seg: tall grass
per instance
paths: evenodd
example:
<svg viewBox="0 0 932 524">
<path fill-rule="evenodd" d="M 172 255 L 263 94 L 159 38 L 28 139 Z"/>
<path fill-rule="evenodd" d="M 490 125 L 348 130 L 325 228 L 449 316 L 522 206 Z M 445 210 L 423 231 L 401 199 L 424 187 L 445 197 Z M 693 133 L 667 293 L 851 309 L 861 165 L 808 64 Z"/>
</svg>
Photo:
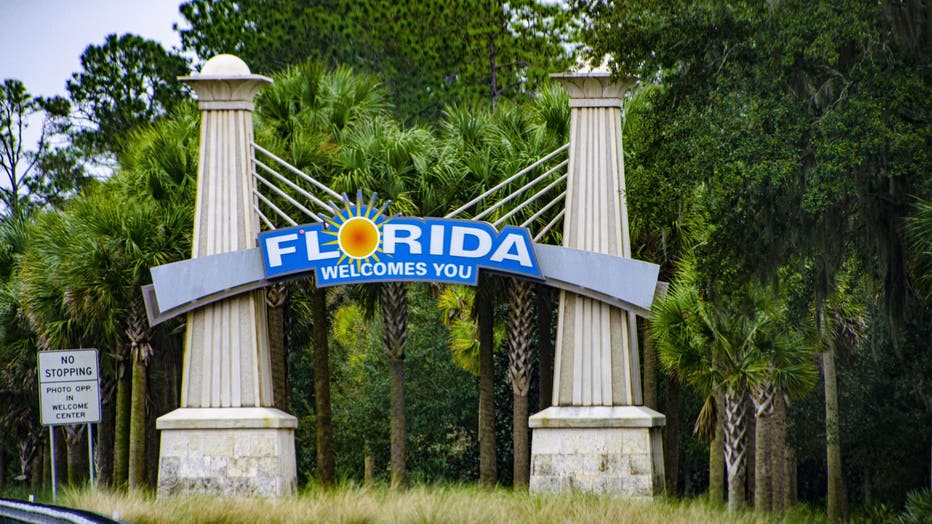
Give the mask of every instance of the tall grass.
<svg viewBox="0 0 932 524">
<path fill-rule="evenodd" d="M 144 492 L 123 493 L 89 490 L 65 490 L 58 499 L 60 504 L 86 509 L 137 524 L 186 523 L 358 523 L 508 523 L 707 523 L 760 523 L 781 521 L 775 517 L 749 512 L 729 516 L 723 507 L 702 500 L 674 501 L 669 500 L 639 501 L 579 494 L 553 495 L 537 495 L 501 489 L 487 490 L 471 486 L 419 486 L 398 493 L 384 488 L 364 488 L 347 486 L 329 490 L 310 489 L 297 496 L 279 499 L 233 498 L 199 495 L 159 498 Z M 788 522 L 812 522 L 824 518 L 804 510 L 786 516 Z"/>
</svg>

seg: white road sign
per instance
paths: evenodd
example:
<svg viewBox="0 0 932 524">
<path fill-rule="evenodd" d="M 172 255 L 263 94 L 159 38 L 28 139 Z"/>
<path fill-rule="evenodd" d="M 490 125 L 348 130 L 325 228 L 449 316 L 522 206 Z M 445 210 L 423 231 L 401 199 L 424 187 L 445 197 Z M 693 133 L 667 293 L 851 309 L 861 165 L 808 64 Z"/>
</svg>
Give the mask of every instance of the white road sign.
<svg viewBox="0 0 932 524">
<path fill-rule="evenodd" d="M 101 418 L 99 386 L 98 351 L 94 349 L 81 350 L 39 351 L 38 356 L 39 388 L 41 411 L 41 424 L 46 425 L 63 425 L 93 423 L 99 423 Z"/>
</svg>

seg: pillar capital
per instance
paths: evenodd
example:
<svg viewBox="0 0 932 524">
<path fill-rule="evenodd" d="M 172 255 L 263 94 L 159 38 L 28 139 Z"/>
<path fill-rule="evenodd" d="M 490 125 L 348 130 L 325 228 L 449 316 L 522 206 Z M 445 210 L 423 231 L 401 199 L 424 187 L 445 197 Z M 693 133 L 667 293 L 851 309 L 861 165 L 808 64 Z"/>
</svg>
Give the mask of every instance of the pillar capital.
<svg viewBox="0 0 932 524">
<path fill-rule="evenodd" d="M 248 66 L 238 57 L 226 54 L 221 54 L 212 58 L 205 63 L 199 74 L 179 78 L 179 80 L 191 86 L 196 92 L 201 110 L 253 110 L 253 99 L 259 90 L 266 85 L 272 83 L 272 79 L 265 76 L 252 74 Z"/>
<path fill-rule="evenodd" d="M 621 108 L 623 95 L 637 81 L 632 77 L 614 77 L 607 71 L 586 71 L 554 74 L 550 77 L 560 82 L 566 89 L 570 99 L 569 104 L 570 108 L 602 107 L 614 107 Z"/>
</svg>

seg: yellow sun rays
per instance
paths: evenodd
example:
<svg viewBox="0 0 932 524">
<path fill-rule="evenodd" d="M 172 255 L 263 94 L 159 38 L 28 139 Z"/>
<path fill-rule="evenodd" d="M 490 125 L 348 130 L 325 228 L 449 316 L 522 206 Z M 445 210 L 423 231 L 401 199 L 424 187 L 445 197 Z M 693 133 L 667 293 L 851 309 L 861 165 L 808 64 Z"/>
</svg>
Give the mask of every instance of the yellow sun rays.
<svg viewBox="0 0 932 524">
<path fill-rule="evenodd" d="M 325 217 L 325 222 L 329 226 L 322 233 L 336 238 L 323 244 L 327 246 L 337 245 L 342 253 L 336 264 L 340 264 L 348 258 L 355 260 L 358 270 L 363 263 L 367 263 L 372 260 L 379 263 L 378 253 L 383 253 L 382 246 L 382 226 L 391 219 L 385 216 L 384 212 L 390 202 L 383 204 L 381 208 L 375 209 L 376 194 L 372 195 L 367 206 L 362 204 L 362 192 L 358 191 L 355 206 L 347 196 L 343 194 L 343 206 L 331 203 L 334 213 L 333 217 Z"/>
</svg>

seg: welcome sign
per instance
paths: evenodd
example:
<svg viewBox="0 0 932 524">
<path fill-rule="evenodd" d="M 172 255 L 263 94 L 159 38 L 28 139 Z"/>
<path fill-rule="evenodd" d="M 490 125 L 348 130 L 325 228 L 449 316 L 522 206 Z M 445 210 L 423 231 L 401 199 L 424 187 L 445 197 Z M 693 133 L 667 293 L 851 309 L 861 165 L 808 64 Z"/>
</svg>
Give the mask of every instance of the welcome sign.
<svg viewBox="0 0 932 524">
<path fill-rule="evenodd" d="M 483 268 L 539 279 L 543 279 L 533 248 L 534 244 L 526 228 L 508 226 L 497 232 L 489 223 L 461 220 L 408 217 L 389 217 L 384 214 L 385 206 L 378 210 L 371 205 L 347 204 L 324 222 L 264 232 L 258 238 L 266 277 L 271 278 L 314 270 L 318 286 L 387 281 L 424 281 L 476 285 L 479 268 Z"/>
</svg>

